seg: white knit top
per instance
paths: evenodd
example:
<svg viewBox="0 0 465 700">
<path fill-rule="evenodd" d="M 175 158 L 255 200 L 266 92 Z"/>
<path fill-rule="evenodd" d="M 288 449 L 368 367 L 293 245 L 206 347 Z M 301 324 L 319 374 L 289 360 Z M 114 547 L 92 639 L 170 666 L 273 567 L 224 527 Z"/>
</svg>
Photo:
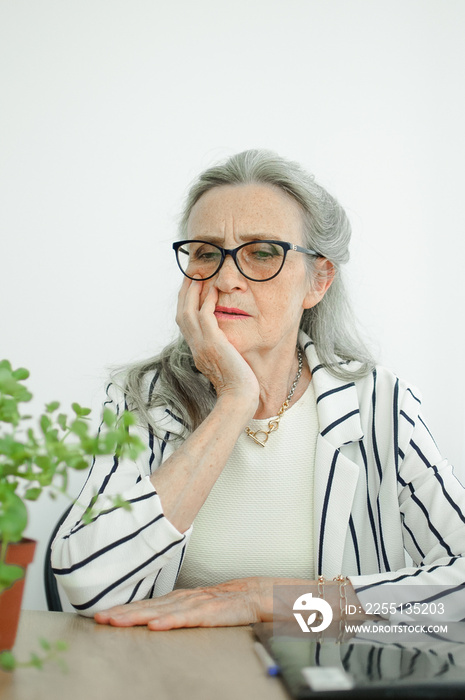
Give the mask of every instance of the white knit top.
<svg viewBox="0 0 465 700">
<path fill-rule="evenodd" d="M 212 585 L 235 578 L 262 576 L 314 578 L 313 517 L 313 482 L 316 440 L 319 429 L 315 395 L 311 381 L 308 388 L 296 403 L 291 405 L 282 418 L 278 430 L 270 434 L 265 447 L 256 444 L 245 432 L 240 436 L 230 457 L 195 520 L 191 538 L 175 588 L 188 588 L 203 585 Z M 249 427 L 253 430 L 266 428 L 270 419 L 250 421 Z"/>
</svg>

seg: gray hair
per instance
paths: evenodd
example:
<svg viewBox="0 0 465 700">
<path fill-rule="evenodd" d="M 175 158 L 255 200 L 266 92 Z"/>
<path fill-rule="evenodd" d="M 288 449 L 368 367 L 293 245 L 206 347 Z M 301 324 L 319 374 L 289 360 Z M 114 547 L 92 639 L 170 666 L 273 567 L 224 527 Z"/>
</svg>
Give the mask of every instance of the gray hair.
<svg viewBox="0 0 465 700">
<path fill-rule="evenodd" d="M 190 187 L 181 217 L 179 229 L 180 239 L 187 238 L 187 224 L 192 209 L 201 196 L 213 188 L 228 185 L 267 184 L 279 188 L 297 201 L 303 212 L 305 246 L 318 252 L 334 265 L 333 282 L 317 305 L 303 311 L 300 327 L 313 341 L 320 361 L 330 373 L 337 377 L 352 380 L 367 375 L 373 368 L 373 360 L 358 333 L 341 274 L 341 266 L 349 260 L 350 223 L 341 205 L 299 165 L 267 150 L 248 150 L 232 156 L 226 161 L 204 171 Z M 181 334 L 178 339 L 163 349 L 159 355 L 130 368 L 125 379 L 125 390 L 130 405 L 159 433 L 149 410 L 157 406 L 169 407 L 184 423 L 189 431 L 194 431 L 211 411 L 215 403 L 216 395 L 210 382 L 196 369 L 191 351 Z M 156 389 L 147 401 L 143 390 L 144 378 L 154 372 L 159 374 Z M 311 280 L 319 274 L 314 258 L 306 256 Z M 349 370 L 342 363 L 355 360 L 361 364 L 358 368 Z"/>
</svg>

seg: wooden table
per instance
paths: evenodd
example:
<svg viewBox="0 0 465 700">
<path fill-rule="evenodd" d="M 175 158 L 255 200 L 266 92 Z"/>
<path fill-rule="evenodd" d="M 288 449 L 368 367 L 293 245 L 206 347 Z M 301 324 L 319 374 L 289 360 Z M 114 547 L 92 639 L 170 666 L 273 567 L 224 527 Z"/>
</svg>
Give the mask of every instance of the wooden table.
<svg viewBox="0 0 465 700">
<path fill-rule="evenodd" d="M 65 640 L 70 647 L 62 655 L 69 670 L 64 673 L 56 663 L 50 662 L 41 670 L 33 668 L 20 668 L 11 673 L 0 672 L 0 700 L 120 700 L 221 700 L 289 700 L 288 696 L 279 679 L 267 676 L 253 649 L 254 636 L 250 627 L 185 629 L 162 632 L 149 632 L 145 627 L 122 629 L 96 625 L 93 620 L 69 613 L 23 611 L 14 652 L 19 660 L 27 660 L 31 652 L 40 650 L 38 638 L 43 637 L 50 641 Z"/>
</svg>

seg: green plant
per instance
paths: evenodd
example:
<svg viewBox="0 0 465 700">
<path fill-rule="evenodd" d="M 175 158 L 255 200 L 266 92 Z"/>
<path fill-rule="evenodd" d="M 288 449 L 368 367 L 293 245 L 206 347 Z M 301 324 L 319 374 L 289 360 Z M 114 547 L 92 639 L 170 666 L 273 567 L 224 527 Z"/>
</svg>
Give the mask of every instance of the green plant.
<svg viewBox="0 0 465 700">
<path fill-rule="evenodd" d="M 6 564 L 5 560 L 8 544 L 21 541 L 28 522 L 27 501 L 36 501 L 46 489 L 51 496 L 56 496 L 58 492 L 67 493 L 69 469 L 82 470 L 88 468 L 92 455 L 113 454 L 135 458 L 143 448 L 141 441 L 127 430 L 134 421 L 132 414 L 125 412 L 117 417 L 108 407 L 104 410 L 101 430 L 94 434 L 90 430 L 89 418 L 90 410 L 76 403 L 72 404 L 72 417 L 60 412 L 60 404 L 56 401 L 47 404 L 38 421 L 38 427 L 34 427 L 32 417 L 20 413 L 21 405 L 30 401 L 32 397 L 24 382 L 29 376 L 28 370 L 21 368 L 13 370 L 9 361 L 0 361 L 0 593 L 25 574 L 21 567 Z M 131 507 L 120 497 L 114 497 L 115 505 L 127 508 Z M 84 517 L 89 520 L 93 515 L 90 507 Z"/>
<path fill-rule="evenodd" d="M 31 652 L 29 660 L 25 661 L 19 661 L 11 651 L 4 651 L 0 653 L 0 669 L 4 671 L 12 671 L 18 668 L 26 668 L 34 667 L 41 670 L 46 663 L 52 662 L 56 662 L 63 671 L 67 671 L 67 666 L 61 655 L 61 654 L 67 650 L 68 646 L 62 639 L 52 643 L 43 638 L 39 638 L 39 642 L 41 649 L 40 653 Z"/>
</svg>

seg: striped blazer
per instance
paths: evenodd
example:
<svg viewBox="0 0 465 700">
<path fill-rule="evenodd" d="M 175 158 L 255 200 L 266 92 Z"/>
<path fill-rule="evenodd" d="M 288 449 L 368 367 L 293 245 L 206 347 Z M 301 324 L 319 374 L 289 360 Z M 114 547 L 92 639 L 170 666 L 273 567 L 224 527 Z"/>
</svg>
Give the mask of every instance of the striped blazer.
<svg viewBox="0 0 465 700">
<path fill-rule="evenodd" d="M 362 603 L 388 586 L 390 597 L 407 582 L 463 588 L 465 580 L 465 492 L 446 460 L 442 458 L 420 412 L 420 398 L 418 392 L 381 365 L 366 377 L 352 381 L 335 378 L 320 364 L 313 342 L 301 331 L 299 338 L 310 367 L 316 396 L 319 427 L 315 458 L 313 503 L 315 570 L 329 578 L 342 573 L 350 578 Z M 149 478 L 153 471 L 176 450 L 170 434 L 179 432 L 179 419 L 168 408 L 156 410 L 155 418 L 165 437 L 158 440 L 149 427 L 140 430 L 147 449 L 136 461 L 97 457 L 80 497 L 58 533 L 53 546 L 52 562 L 53 570 L 74 607 L 85 616 L 114 605 L 164 594 L 173 589 L 192 530 L 181 533 L 164 516 L 160 500 Z M 87 525 L 81 520 L 83 512 L 96 493 L 96 515 Z M 110 496 L 121 494 L 132 504 L 131 511 L 114 507 Z M 124 397 L 112 396 L 110 388 L 108 403 L 118 411 L 124 404 Z M 156 391 L 156 377 L 148 377 L 147 391 Z M 349 370 L 358 368 L 358 362 L 346 364 Z M 406 567 L 406 551 L 412 563 Z"/>
</svg>

